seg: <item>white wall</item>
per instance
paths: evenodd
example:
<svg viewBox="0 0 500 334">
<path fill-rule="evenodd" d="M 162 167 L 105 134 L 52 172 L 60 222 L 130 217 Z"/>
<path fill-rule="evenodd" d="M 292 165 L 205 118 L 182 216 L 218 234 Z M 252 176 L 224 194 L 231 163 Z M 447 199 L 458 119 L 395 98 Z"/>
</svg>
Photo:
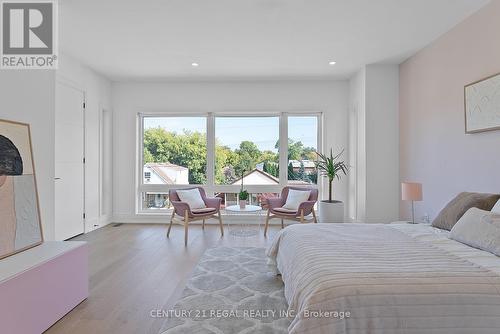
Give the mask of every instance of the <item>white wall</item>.
<svg viewBox="0 0 500 334">
<path fill-rule="evenodd" d="M 30 124 L 31 128 L 33 152 L 39 196 L 42 226 L 45 240 L 52 240 L 54 236 L 54 162 L 55 140 L 54 134 L 55 82 L 55 76 L 54 71 L 38 70 L 2 70 L 0 74 L 0 119 L 4 119 L 22 122 Z"/>
<path fill-rule="evenodd" d="M 87 212 L 89 231 L 94 224 L 103 224 L 110 220 L 99 217 L 99 109 L 104 108 L 111 110 L 111 85 L 109 81 L 101 77 L 64 54 L 60 54 L 59 61 L 60 68 L 56 71 L 34 70 L 0 71 L 0 118 L 28 123 L 31 125 L 34 158 L 40 203 L 41 217 L 45 240 L 53 240 L 55 235 L 54 214 L 55 128 L 55 80 L 64 80 L 80 87 L 86 92 L 87 100 L 86 129 L 87 166 L 86 175 L 86 198 Z"/>
<path fill-rule="evenodd" d="M 114 132 L 114 213 L 115 221 L 131 221 L 135 218 L 136 180 L 136 121 L 138 112 L 218 112 L 223 111 L 238 112 L 261 111 L 324 111 L 325 149 L 332 147 L 336 151 L 347 147 L 348 107 L 348 81 L 235 81 L 233 82 L 163 82 L 141 83 L 113 83 L 113 103 L 115 115 Z M 347 184 L 345 180 L 336 185 L 336 198 L 347 201 Z"/>
<path fill-rule="evenodd" d="M 399 174 L 399 74 L 398 65 L 367 65 L 366 70 L 366 222 L 389 222 L 399 220 L 399 199 L 400 195 Z"/>
<path fill-rule="evenodd" d="M 366 216 L 366 157 L 365 120 L 366 104 L 365 100 L 366 88 L 366 78 L 365 68 L 361 68 L 350 80 L 349 117 L 349 163 L 350 167 L 349 180 L 349 194 L 348 217 L 354 221 L 364 221 Z"/>
<path fill-rule="evenodd" d="M 398 125 L 399 72 L 397 65 L 367 65 L 352 77 L 350 81 L 349 145 L 351 154 L 349 160 L 352 169 L 349 178 L 350 192 L 349 217 L 355 221 L 385 223 L 398 220 L 399 214 L 399 132 Z"/>
<path fill-rule="evenodd" d="M 500 1 L 494 0 L 427 47 L 409 59 L 400 66 L 400 79 L 401 101 L 400 105 L 401 179 L 422 182 L 424 197 L 423 202 L 416 203 L 416 219 L 420 220 L 424 214 L 430 214 L 431 221 L 449 200 L 462 191 L 472 191 L 500 193 L 500 131 L 496 131 L 466 135 L 464 129 L 464 86 L 470 83 L 500 71 L 500 43 L 498 43 L 498 33 L 500 29 Z M 409 203 L 401 202 L 401 218 L 410 216 Z"/>
<path fill-rule="evenodd" d="M 111 94 L 111 82 L 105 78 L 83 65 L 73 58 L 65 54 L 60 54 L 59 61 L 59 68 L 57 72 L 56 79 L 62 82 L 69 83 L 79 88 L 85 92 L 86 105 L 85 116 L 85 155 L 86 159 L 85 174 L 85 191 L 86 231 L 90 231 L 94 229 L 98 226 L 100 227 L 110 222 L 111 217 L 101 215 L 100 211 L 100 183 L 106 180 L 100 180 L 100 153 L 101 149 L 100 140 L 101 133 L 100 129 L 102 113 L 103 109 L 110 111 L 112 110 Z M 112 203 L 112 198 L 108 198 L 107 202 Z"/>
</svg>

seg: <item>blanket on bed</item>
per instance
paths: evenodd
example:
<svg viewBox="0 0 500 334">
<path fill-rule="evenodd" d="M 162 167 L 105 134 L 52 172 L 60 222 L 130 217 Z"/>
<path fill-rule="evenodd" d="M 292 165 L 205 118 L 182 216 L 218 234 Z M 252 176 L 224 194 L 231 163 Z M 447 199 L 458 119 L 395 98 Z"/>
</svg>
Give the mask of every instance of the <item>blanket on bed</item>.
<svg viewBox="0 0 500 334">
<path fill-rule="evenodd" d="M 387 225 L 373 224 L 308 224 L 289 226 L 277 235 L 267 253 L 285 283 L 285 295 L 291 312 L 296 312 L 296 316 L 289 328 L 289 333 L 369 334 L 476 333 L 500 333 L 500 276 L 487 269 L 444 251 L 426 242 L 416 240 L 402 232 Z"/>
</svg>

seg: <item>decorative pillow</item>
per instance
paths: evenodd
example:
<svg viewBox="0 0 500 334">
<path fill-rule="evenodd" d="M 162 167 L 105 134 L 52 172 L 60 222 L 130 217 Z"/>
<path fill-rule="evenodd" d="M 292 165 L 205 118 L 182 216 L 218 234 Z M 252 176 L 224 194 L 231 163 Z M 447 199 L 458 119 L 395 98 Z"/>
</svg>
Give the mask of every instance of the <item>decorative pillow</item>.
<svg viewBox="0 0 500 334">
<path fill-rule="evenodd" d="M 487 251 L 500 257 L 500 215 L 487 211 L 474 208 L 470 208 L 460 219 L 451 230 L 450 237 L 455 240 L 475 248 Z"/>
<path fill-rule="evenodd" d="M 196 189 L 178 190 L 176 191 L 181 201 L 187 203 L 192 210 L 194 209 L 198 209 L 205 208 L 206 206 L 202 198 L 199 190 L 195 188 Z"/>
<path fill-rule="evenodd" d="M 493 212 L 497 214 L 500 214 L 500 199 L 491 210 L 491 212 Z"/>
<path fill-rule="evenodd" d="M 469 192 L 462 192 L 446 205 L 441 211 L 431 225 L 438 228 L 444 229 L 449 231 L 464 214 L 469 208 L 475 207 L 483 210 L 490 211 L 495 204 L 500 199 L 500 195 L 496 194 L 473 193 Z"/>
<path fill-rule="evenodd" d="M 283 206 L 283 208 L 296 211 L 301 203 L 306 201 L 309 199 L 310 195 L 310 190 L 304 191 L 306 190 L 298 190 L 290 189 L 285 203 Z"/>
</svg>

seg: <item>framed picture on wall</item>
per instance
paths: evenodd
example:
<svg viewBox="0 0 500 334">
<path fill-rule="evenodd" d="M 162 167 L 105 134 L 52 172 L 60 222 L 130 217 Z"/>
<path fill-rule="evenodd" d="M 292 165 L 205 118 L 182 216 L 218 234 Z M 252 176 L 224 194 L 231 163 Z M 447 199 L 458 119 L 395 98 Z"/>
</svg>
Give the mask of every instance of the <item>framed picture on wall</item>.
<svg viewBox="0 0 500 334">
<path fill-rule="evenodd" d="M 43 239 L 34 164 L 32 152 L 30 128 L 28 124 L 4 120 L 0 120 L 0 259 L 17 253 L 38 245 L 42 243 Z"/>
<path fill-rule="evenodd" d="M 465 130 L 467 134 L 495 130 L 500 130 L 500 73 L 469 84 L 464 87 L 465 117 Z"/>
</svg>

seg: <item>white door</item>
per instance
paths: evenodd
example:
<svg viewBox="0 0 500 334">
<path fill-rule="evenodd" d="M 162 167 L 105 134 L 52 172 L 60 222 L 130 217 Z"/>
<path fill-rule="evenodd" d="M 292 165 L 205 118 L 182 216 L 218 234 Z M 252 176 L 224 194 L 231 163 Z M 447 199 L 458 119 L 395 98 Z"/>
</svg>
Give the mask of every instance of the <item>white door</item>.
<svg viewBox="0 0 500 334">
<path fill-rule="evenodd" d="M 55 234 L 56 240 L 64 240 L 85 232 L 84 231 L 84 92 L 63 83 L 57 82 L 56 87 L 55 137 Z"/>
</svg>

